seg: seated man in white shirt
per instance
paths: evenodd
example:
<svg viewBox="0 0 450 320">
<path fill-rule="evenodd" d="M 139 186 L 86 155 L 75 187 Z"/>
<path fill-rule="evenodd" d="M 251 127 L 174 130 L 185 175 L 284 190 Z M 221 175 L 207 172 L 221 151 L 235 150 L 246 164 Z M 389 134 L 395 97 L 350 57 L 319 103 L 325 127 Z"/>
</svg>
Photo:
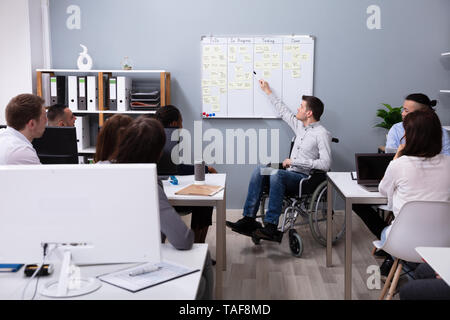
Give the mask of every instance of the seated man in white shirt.
<svg viewBox="0 0 450 320">
<path fill-rule="evenodd" d="M 41 137 L 44 133 L 47 122 L 47 118 L 43 99 L 38 96 L 31 94 L 20 94 L 10 100 L 5 110 L 5 116 L 7 124 L 7 128 L 0 131 L 0 165 L 17 164 L 40 164 L 40 161 L 35 150 L 32 145 L 33 139 Z"/>
<path fill-rule="evenodd" d="M 282 233 L 277 230 L 279 218 L 281 212 L 284 194 L 298 191 L 300 180 L 308 176 L 312 169 L 328 171 L 331 165 L 331 135 L 319 122 L 324 109 L 323 103 L 317 98 L 313 96 L 303 96 L 301 104 L 296 115 L 290 111 L 279 98 L 273 94 L 267 82 L 260 80 L 261 89 L 266 93 L 271 103 L 285 122 L 293 129 L 296 135 L 295 141 L 289 158 L 283 161 L 283 167 L 287 170 L 279 170 L 260 166 L 253 171 L 249 185 L 247 197 L 244 207 L 243 218 L 234 223 L 227 220 L 226 225 L 236 232 L 250 236 L 254 235 L 259 238 L 271 241 L 281 242 Z M 266 185 L 269 185 L 269 199 L 268 208 L 264 220 L 264 228 L 255 219 L 260 203 L 263 190 Z"/>
<path fill-rule="evenodd" d="M 74 127 L 76 118 L 72 111 L 66 106 L 62 104 L 55 104 L 48 108 L 47 113 L 48 122 L 48 126 L 57 127 Z"/>
</svg>

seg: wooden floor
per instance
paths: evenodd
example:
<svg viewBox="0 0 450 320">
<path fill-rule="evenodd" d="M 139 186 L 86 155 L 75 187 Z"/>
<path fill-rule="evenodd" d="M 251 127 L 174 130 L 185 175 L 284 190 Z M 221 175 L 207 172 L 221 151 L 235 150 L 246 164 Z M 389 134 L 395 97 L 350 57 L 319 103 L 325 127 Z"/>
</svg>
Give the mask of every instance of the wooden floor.
<svg viewBox="0 0 450 320">
<path fill-rule="evenodd" d="M 250 238 L 236 233 L 227 228 L 226 234 L 227 248 L 227 269 L 224 273 L 224 299 L 250 300 L 255 299 L 281 299 L 285 300 L 296 299 L 315 299 L 319 300 L 336 299 L 344 299 L 344 240 L 340 240 L 333 248 L 333 267 L 326 268 L 325 256 L 326 249 L 316 242 L 312 237 L 308 226 L 300 226 L 297 231 L 303 239 L 304 251 L 300 259 L 291 255 L 288 243 L 288 237 L 286 233 L 281 244 L 272 242 L 262 241 L 260 245 L 254 245 Z M 373 236 L 357 216 L 353 214 L 353 283 L 352 292 L 354 300 L 377 300 L 381 289 L 368 289 L 367 282 L 372 273 L 367 273 L 367 268 L 372 265 L 380 265 L 383 260 L 376 259 L 371 255 Z M 215 213 L 213 219 L 213 224 L 209 229 L 207 239 L 212 257 L 215 258 Z M 241 210 L 227 210 L 227 220 L 235 221 L 241 218 Z M 398 294 L 393 298 L 398 300 Z"/>
</svg>

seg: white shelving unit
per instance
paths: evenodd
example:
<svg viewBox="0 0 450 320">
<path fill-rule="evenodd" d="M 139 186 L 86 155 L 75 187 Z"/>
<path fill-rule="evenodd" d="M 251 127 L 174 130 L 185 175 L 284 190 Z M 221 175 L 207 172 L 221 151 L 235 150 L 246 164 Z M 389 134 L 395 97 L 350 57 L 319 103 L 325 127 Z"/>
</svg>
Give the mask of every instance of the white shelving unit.
<svg viewBox="0 0 450 320">
<path fill-rule="evenodd" d="M 59 69 L 36 69 L 37 85 L 37 95 L 43 98 L 43 74 L 49 74 L 50 76 L 61 75 L 65 76 L 76 75 L 96 75 L 98 80 L 105 77 L 118 76 L 124 76 L 141 80 L 146 79 L 146 75 L 155 79 L 155 75 L 159 75 L 160 102 L 160 106 L 163 107 L 170 104 L 170 73 L 165 70 L 116 70 L 112 69 L 98 70 Z M 109 106 L 105 104 L 106 89 L 102 80 L 97 82 L 98 110 L 73 110 L 75 115 L 89 117 L 83 127 L 88 126 L 86 136 L 82 128 L 79 132 L 83 132 L 79 138 L 82 140 L 78 147 L 79 153 L 86 154 L 91 154 L 95 153 L 95 146 L 92 146 L 92 142 L 96 137 L 91 137 L 90 131 L 92 126 L 96 123 L 98 118 L 98 126 L 101 127 L 105 119 L 104 115 L 119 114 L 137 115 L 148 114 L 153 114 L 157 111 L 141 111 L 129 110 L 125 111 L 109 110 Z M 81 119 L 76 121 L 82 121 Z"/>
</svg>

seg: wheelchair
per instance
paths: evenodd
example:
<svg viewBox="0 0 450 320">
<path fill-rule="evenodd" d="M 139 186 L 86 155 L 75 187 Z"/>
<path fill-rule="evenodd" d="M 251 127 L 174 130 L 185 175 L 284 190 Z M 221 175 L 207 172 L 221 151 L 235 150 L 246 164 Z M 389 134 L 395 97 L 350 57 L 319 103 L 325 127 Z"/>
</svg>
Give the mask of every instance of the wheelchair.
<svg viewBox="0 0 450 320">
<path fill-rule="evenodd" d="M 325 247 L 327 238 L 326 232 L 327 214 L 327 186 L 326 171 L 312 169 L 308 177 L 304 178 L 300 181 L 298 193 L 285 194 L 278 228 L 283 234 L 288 232 L 289 238 L 289 247 L 293 256 L 297 257 L 301 257 L 304 247 L 303 240 L 294 227 L 301 225 L 308 225 L 314 239 L 321 245 Z M 332 210 L 332 233 L 333 235 L 332 244 L 341 239 L 345 232 L 345 220 L 344 213 L 339 214 Z M 269 194 L 269 186 L 263 192 L 260 207 L 260 213 L 257 217 L 263 220 L 266 201 Z M 260 244 L 261 239 L 256 236 L 252 236 L 253 243 L 257 245 Z M 339 141 L 336 137 L 331 140 L 336 143 Z"/>
</svg>

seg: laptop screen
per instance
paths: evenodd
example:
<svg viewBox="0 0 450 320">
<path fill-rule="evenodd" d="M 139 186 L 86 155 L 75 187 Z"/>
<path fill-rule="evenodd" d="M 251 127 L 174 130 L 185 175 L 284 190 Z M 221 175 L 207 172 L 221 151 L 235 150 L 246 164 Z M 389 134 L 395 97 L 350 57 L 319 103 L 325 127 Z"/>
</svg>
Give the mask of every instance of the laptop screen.
<svg viewBox="0 0 450 320">
<path fill-rule="evenodd" d="M 359 154 L 355 154 L 355 155 L 358 184 L 371 183 L 379 183 L 382 179 L 387 168 L 390 162 L 393 158 L 395 154 L 392 153 L 388 154 L 371 153 L 363 154 Z"/>
</svg>

